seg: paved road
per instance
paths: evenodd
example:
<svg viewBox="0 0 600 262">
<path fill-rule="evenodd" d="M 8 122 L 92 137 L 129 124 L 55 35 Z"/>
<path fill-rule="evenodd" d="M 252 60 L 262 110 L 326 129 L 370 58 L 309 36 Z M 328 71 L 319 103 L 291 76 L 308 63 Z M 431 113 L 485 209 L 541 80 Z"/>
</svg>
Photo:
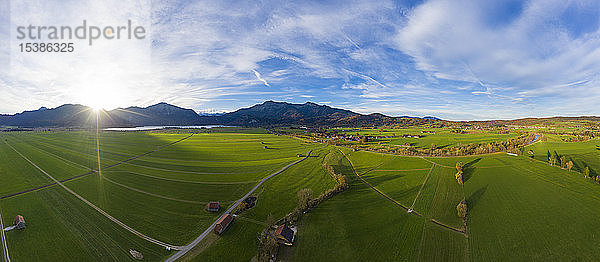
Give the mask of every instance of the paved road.
<svg viewBox="0 0 600 262">
<path fill-rule="evenodd" d="M 10 259 L 7 246 L 6 239 L 4 231 L 4 226 L 2 222 L 2 217 L 0 213 L 0 234 L 2 243 L 3 257 L 5 262 L 10 262 Z"/>
<path fill-rule="evenodd" d="M 183 247 L 170 244 L 160 241 L 145 235 L 128 226 L 117 219 L 113 217 L 101 209 L 67 187 L 62 183 L 49 174 L 34 163 L 25 156 L 18 151 L 11 145 L 6 142 L 5 143 L 24 159 L 40 171 L 47 176 L 57 184 L 76 197 L 112 221 L 123 228 L 143 239 L 155 244 L 162 246 L 166 248 L 177 250 L 182 250 Z"/>
<path fill-rule="evenodd" d="M 309 157 L 313 150 L 310 150 L 306 156 L 301 159 L 289 164 L 278 171 L 268 176 L 263 179 L 253 188 L 245 195 L 241 198 L 233 205 L 228 209 L 218 218 L 199 236 L 189 244 L 179 251 L 164 261 L 171 262 L 175 261 L 183 256 L 190 250 L 193 248 L 212 232 L 218 220 L 223 216 L 232 212 L 234 208 L 238 206 L 242 201 L 253 193 L 257 189 L 266 181 L 271 178 L 283 172 L 288 168 L 301 162 Z"/>
</svg>

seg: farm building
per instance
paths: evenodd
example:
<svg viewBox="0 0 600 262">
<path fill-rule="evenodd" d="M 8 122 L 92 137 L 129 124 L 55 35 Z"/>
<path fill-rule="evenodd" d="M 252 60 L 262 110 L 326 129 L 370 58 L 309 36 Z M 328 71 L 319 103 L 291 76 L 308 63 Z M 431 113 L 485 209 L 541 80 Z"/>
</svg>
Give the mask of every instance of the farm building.
<svg viewBox="0 0 600 262">
<path fill-rule="evenodd" d="M 209 202 L 206 206 L 206 210 L 210 212 L 218 212 L 220 210 L 220 206 L 218 202 Z"/>
<path fill-rule="evenodd" d="M 301 154 L 297 154 L 297 157 L 303 157 L 303 155 Z"/>
<path fill-rule="evenodd" d="M 22 215 L 17 215 L 14 222 L 15 228 L 20 229 L 25 229 L 26 225 L 25 221 Z"/>
<path fill-rule="evenodd" d="M 278 226 L 275 233 L 275 234 L 278 241 L 279 242 L 286 245 L 291 246 L 294 240 L 295 236 L 295 232 L 285 224 Z"/>
<path fill-rule="evenodd" d="M 218 234 L 222 234 L 227 228 L 230 225 L 234 218 L 230 214 L 226 214 L 220 218 L 214 228 L 214 232 Z"/>
</svg>

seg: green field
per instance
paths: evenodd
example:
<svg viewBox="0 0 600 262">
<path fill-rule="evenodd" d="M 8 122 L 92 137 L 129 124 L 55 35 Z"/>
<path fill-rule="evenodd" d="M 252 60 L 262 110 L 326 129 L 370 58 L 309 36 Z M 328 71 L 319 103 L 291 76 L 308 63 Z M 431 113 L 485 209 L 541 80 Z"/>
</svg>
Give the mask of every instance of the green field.
<svg viewBox="0 0 600 262">
<path fill-rule="evenodd" d="M 27 230 L 6 231 L 11 258 L 17 261 L 46 260 L 62 260 L 67 256 L 77 261 L 94 260 L 99 257 L 114 258 L 109 260 L 128 260 L 130 247 L 141 251 L 147 260 L 161 260 L 172 252 L 146 241 L 123 229 L 62 188 L 55 185 L 28 192 L 23 192 L 53 183 L 50 179 L 19 155 L 17 151 L 58 180 L 76 178 L 63 184 L 93 204 L 130 227 L 148 236 L 173 245 L 185 245 L 206 229 L 220 215 L 206 212 L 203 208 L 208 201 L 219 201 L 225 208 L 246 193 L 262 178 L 297 160 L 297 155 L 321 146 L 291 138 L 252 131 L 240 133 L 223 132 L 199 133 L 168 147 L 163 147 L 186 137 L 189 133 L 155 132 L 101 132 L 99 137 L 101 172 L 87 173 L 98 168 L 95 132 L 28 132 L 3 134 L 0 146 L 3 160 L 0 166 L 2 184 L 0 206 L 4 224 L 11 224 L 17 214 L 24 215 L 28 224 Z M 159 148 L 159 150 L 113 167 L 106 167 Z M 334 183 L 329 176 L 326 181 L 314 182 L 324 188 Z M 35 243 L 40 252 L 28 252 L 32 247 L 29 243 Z M 270 198 L 268 193 L 264 193 L 266 202 Z"/>
<path fill-rule="evenodd" d="M 136 132 L 100 132 L 98 152 L 95 132 L 9 132 L 0 134 L 0 198 L 0 210 L 5 226 L 11 225 L 17 213 L 23 215 L 27 222 L 27 229 L 5 232 L 11 259 L 15 261 L 63 261 L 132 260 L 129 249 L 141 251 L 148 262 L 164 260 L 175 252 L 147 241 L 124 229 L 61 187 L 23 158 L 21 154 L 91 203 L 130 227 L 152 238 L 178 246 L 187 244 L 203 232 L 221 213 L 208 213 L 203 208 L 208 201 L 219 201 L 225 209 L 243 196 L 263 178 L 300 159 L 296 156 L 314 150 L 310 157 L 264 182 L 253 194 L 258 197 L 256 206 L 240 214 L 222 236 L 211 234 L 185 256 L 183 261 L 251 261 L 257 254 L 257 235 L 264 229 L 267 217 L 282 218 L 297 206 L 297 190 L 309 187 L 315 196 L 335 186 L 336 182 L 325 166 L 349 178 L 350 188 L 312 209 L 299 221 L 297 239 L 292 247 L 279 247 L 279 259 L 286 261 L 527 261 L 554 260 L 594 261 L 600 254 L 596 244 L 600 242 L 600 185 L 582 176 L 580 172 L 584 166 L 589 166 L 594 174 L 600 170 L 599 140 L 583 142 L 565 142 L 553 135 L 525 148 L 525 156 L 510 156 L 503 153 L 463 157 L 408 157 L 354 150 L 269 134 L 258 129 L 215 129 L 190 135 L 190 131 Z M 547 164 L 547 152 L 554 152 L 576 163 L 572 172 Z M 437 133 L 442 144 L 453 144 L 467 136 L 469 140 L 506 138 L 487 133 L 484 139 L 476 134 L 443 134 L 455 139 L 444 138 Z M 465 198 L 469 207 L 467 223 L 457 216 L 456 205 Z M 462 187 L 455 179 L 455 165 L 459 160 L 465 164 Z M 534 150 L 534 160 L 527 156 L 527 150 Z M 97 173 L 99 152 L 101 171 Z"/>
<path fill-rule="evenodd" d="M 360 129 L 360 131 L 345 129 L 336 129 L 340 132 L 349 135 L 355 135 L 379 137 L 369 143 L 377 143 L 395 145 L 399 146 L 408 144 L 420 148 L 431 148 L 433 144 L 437 147 L 449 147 L 458 145 L 462 145 L 474 143 L 485 143 L 506 141 L 511 138 L 518 137 L 517 133 L 500 134 L 493 131 L 487 131 L 481 130 L 473 131 L 463 134 L 454 133 L 451 128 L 430 128 L 410 127 L 412 128 L 390 129 Z M 420 138 L 402 137 L 404 135 L 417 135 L 421 136 Z"/>
<path fill-rule="evenodd" d="M 574 162 L 573 170 L 581 172 L 587 165 L 590 169 L 590 172 L 593 176 L 600 175 L 600 139 L 595 139 L 584 142 L 563 142 L 560 138 L 560 136 L 552 135 L 547 135 L 547 141 L 534 144 L 526 148 L 526 151 L 531 149 L 534 153 L 534 158 L 541 161 L 548 162 L 548 153 L 566 157 L 568 162 L 570 160 Z"/>
</svg>

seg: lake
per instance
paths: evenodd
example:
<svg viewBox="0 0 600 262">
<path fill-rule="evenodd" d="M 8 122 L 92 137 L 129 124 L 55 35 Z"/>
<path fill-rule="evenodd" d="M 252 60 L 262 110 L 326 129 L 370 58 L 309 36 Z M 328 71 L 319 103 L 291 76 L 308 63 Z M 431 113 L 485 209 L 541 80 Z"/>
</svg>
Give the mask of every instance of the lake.
<svg viewBox="0 0 600 262">
<path fill-rule="evenodd" d="M 111 128 L 106 128 L 102 130 L 107 131 L 139 131 L 156 130 L 172 128 L 185 129 L 191 129 L 212 128 L 229 127 L 233 127 L 234 126 L 215 125 L 206 125 L 204 126 L 149 126 L 133 127 Z"/>
</svg>

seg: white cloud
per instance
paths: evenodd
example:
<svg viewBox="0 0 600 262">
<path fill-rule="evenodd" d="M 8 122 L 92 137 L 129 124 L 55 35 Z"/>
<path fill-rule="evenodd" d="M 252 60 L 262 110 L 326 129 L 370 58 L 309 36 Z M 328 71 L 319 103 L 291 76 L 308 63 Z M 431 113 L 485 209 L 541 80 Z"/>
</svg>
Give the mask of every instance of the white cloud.
<svg viewBox="0 0 600 262">
<path fill-rule="evenodd" d="M 600 70 L 600 34 L 597 28 L 591 32 L 574 38 L 558 19 L 568 6 L 576 2 L 561 1 L 533 0 L 524 5 L 520 14 L 500 25 L 493 25 L 486 21 L 486 15 L 494 15 L 484 8 L 492 2 L 436 0 L 431 0 L 417 7 L 410 13 L 408 23 L 399 33 L 397 39 L 397 47 L 415 60 L 417 68 L 437 78 L 478 83 L 484 90 L 471 91 L 474 95 L 483 94 L 520 101 L 524 99 L 534 98 L 554 92 L 562 94 L 561 98 L 570 97 L 573 101 L 578 100 L 581 93 L 574 93 L 570 91 L 573 82 L 588 93 L 599 87 L 593 80 L 598 78 Z M 512 86 L 511 90 L 499 89 L 499 87 Z M 577 4 L 586 5 L 584 0 Z"/>
<path fill-rule="evenodd" d="M 260 73 L 253 69 L 252 70 L 257 79 L 263 82 L 265 86 L 270 87 L 270 85 L 266 80 L 262 78 Z"/>
</svg>

